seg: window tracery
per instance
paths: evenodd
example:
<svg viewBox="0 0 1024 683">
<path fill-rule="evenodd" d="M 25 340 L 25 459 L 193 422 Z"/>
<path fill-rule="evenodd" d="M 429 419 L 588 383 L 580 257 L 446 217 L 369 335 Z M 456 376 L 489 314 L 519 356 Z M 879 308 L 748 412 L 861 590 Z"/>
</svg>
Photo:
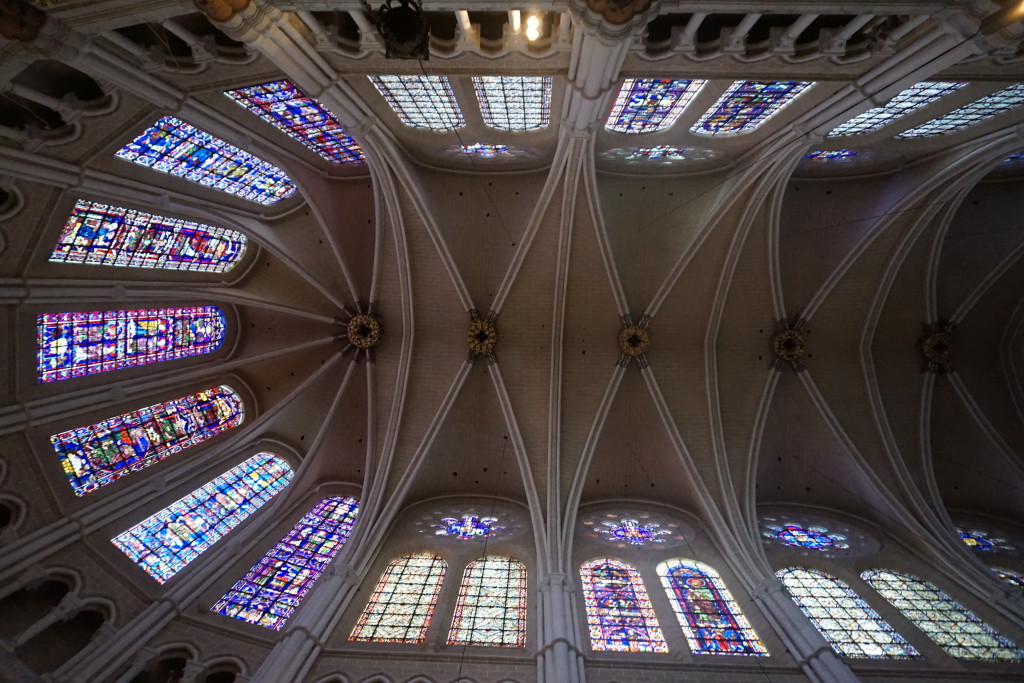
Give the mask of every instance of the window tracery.
<svg viewBox="0 0 1024 683">
<path fill-rule="evenodd" d="M 892 98 L 886 105 L 872 108 L 841 124 L 827 134 L 832 137 L 872 132 L 908 115 L 924 106 L 944 97 L 967 85 L 967 82 L 920 82 L 902 91 Z"/>
<path fill-rule="evenodd" d="M 546 127 L 550 120 L 550 105 L 552 81 L 550 77 L 527 77 L 486 76 L 473 78 L 474 88 L 485 124 L 496 129 L 511 131 L 527 131 Z"/>
<path fill-rule="evenodd" d="M 706 80 L 696 79 L 625 79 L 620 89 L 604 126 L 609 130 L 622 133 L 633 134 L 654 132 L 670 128 L 705 84 Z"/>
<path fill-rule="evenodd" d="M 40 314 L 37 319 L 38 381 L 44 383 L 213 352 L 219 348 L 226 334 L 226 318 L 217 306 L 199 307 L 77 312 Z"/>
<path fill-rule="evenodd" d="M 460 588 L 448 641 L 449 645 L 477 645 L 511 647 L 525 647 L 527 572 L 525 566 L 512 558 L 500 556 L 489 556 L 468 564 Z"/>
<path fill-rule="evenodd" d="M 804 568 L 789 568 L 776 572 L 794 601 L 838 654 L 853 658 L 881 658 L 904 659 L 919 657 L 919 653 L 844 582 L 823 572 Z"/>
<path fill-rule="evenodd" d="M 446 76 L 407 76 L 381 75 L 368 77 L 402 122 L 410 127 L 441 131 L 458 129 L 465 125 L 465 120 Z"/>
<path fill-rule="evenodd" d="M 965 544 L 972 549 L 977 551 L 989 553 L 994 552 L 1012 552 L 1016 550 L 1016 547 L 1010 543 L 1007 539 L 993 535 L 986 531 L 978 529 L 965 529 L 957 526 L 957 531 Z"/>
<path fill-rule="evenodd" d="M 814 82 L 794 81 L 736 81 L 730 87 L 697 123 L 691 128 L 691 132 L 701 135 L 726 135 L 750 132 L 760 127 L 812 86 Z"/>
<path fill-rule="evenodd" d="M 998 577 L 1004 581 L 1021 589 L 1024 590 L 1024 574 L 1012 570 L 994 567 L 990 567 L 991 571 Z"/>
<path fill-rule="evenodd" d="M 662 632 L 640 575 L 632 566 L 615 560 L 601 558 L 583 564 L 580 571 L 592 648 L 596 651 L 641 652 L 668 652 Z"/>
<path fill-rule="evenodd" d="M 329 497 L 321 501 L 311 510 L 241 579 L 212 607 L 212 611 L 244 621 L 276 630 L 282 628 L 348 538 L 357 516 L 359 504 L 354 497 Z"/>
<path fill-rule="evenodd" d="M 981 98 L 969 104 L 899 134 L 896 138 L 910 138 L 949 134 L 973 126 L 1024 104 L 1024 84 L 1017 84 Z"/>
<path fill-rule="evenodd" d="M 706 564 L 690 560 L 677 559 L 663 562 L 656 568 L 691 650 L 694 654 L 750 655 L 768 655 L 766 649 L 715 570 Z"/>
<path fill-rule="evenodd" d="M 242 423 L 244 416 L 242 401 L 231 388 L 222 385 L 184 397 L 153 405 L 113 417 L 94 424 L 65 431 L 51 436 L 50 440 L 76 495 L 81 496 L 132 472 L 140 470 Z"/>
<path fill-rule="evenodd" d="M 167 581 L 287 486 L 293 475 L 291 467 L 284 461 L 268 453 L 261 453 L 252 457 L 113 538 L 110 542 L 159 583 Z"/>
<path fill-rule="evenodd" d="M 446 562 L 440 557 L 427 553 L 419 553 L 402 557 L 390 563 L 385 570 L 358 620 L 349 640 L 357 641 L 423 643 L 432 618 L 437 599 L 447 568 Z"/>
<path fill-rule="evenodd" d="M 952 656 L 961 659 L 1004 659 L 1015 660 L 1024 659 L 1024 652 L 969 610 L 933 584 L 910 575 L 882 569 L 874 569 L 862 573 L 862 578 L 936 643 Z"/>
<path fill-rule="evenodd" d="M 844 550 L 850 547 L 845 535 L 830 531 L 827 527 L 819 525 L 809 525 L 805 527 L 798 524 L 791 523 L 782 525 L 778 524 L 767 524 L 763 526 L 762 535 L 783 545 L 813 550 L 826 551 L 835 549 Z"/>
</svg>

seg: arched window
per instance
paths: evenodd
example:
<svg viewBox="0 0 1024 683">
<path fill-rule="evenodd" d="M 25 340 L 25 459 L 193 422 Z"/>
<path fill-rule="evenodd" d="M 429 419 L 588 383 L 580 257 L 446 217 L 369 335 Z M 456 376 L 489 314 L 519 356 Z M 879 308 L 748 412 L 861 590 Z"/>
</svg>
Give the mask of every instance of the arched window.
<svg viewBox="0 0 1024 683">
<path fill-rule="evenodd" d="M 382 75 L 368 77 L 376 88 L 399 117 L 403 123 L 411 127 L 433 130 L 455 130 L 466 124 L 447 77 L 441 76 L 406 76 Z"/>
<path fill-rule="evenodd" d="M 812 86 L 813 82 L 793 81 L 736 81 L 730 87 L 697 123 L 691 128 L 691 132 L 702 135 L 723 135 L 750 132 L 760 127 L 801 94 Z"/>
<path fill-rule="evenodd" d="M 706 564 L 690 560 L 677 559 L 663 562 L 658 565 L 657 570 L 692 652 L 696 654 L 753 655 L 767 655 L 767 651 L 715 570 Z"/>
<path fill-rule="evenodd" d="M 966 85 L 966 82 L 921 82 L 901 91 L 884 106 L 872 108 L 838 126 L 828 133 L 829 137 L 849 135 L 874 131 L 908 115 L 926 105 L 948 95 Z"/>
<path fill-rule="evenodd" d="M 696 79 L 625 79 L 620 89 L 605 125 L 608 130 L 622 133 L 635 134 L 653 132 L 670 128 L 707 81 Z"/>
<path fill-rule="evenodd" d="M 283 80 L 227 91 L 225 95 L 313 151 L 326 160 L 336 164 L 357 164 L 365 162 L 365 157 L 357 142 L 345 133 L 335 116 L 318 101 L 304 95 L 292 81 Z"/>
<path fill-rule="evenodd" d="M 1018 660 L 1024 658 L 1024 652 L 935 585 L 910 575 L 882 569 L 874 569 L 862 573 L 862 578 L 951 656 L 961 659 L 1003 659 Z"/>
<path fill-rule="evenodd" d="M 296 187 L 283 170 L 173 116 L 164 116 L 134 140 L 116 153 L 118 158 L 176 176 L 264 205 L 272 204 L 287 198 L 296 193 Z"/>
<path fill-rule="evenodd" d="M 353 641 L 423 643 L 430 624 L 447 566 L 443 559 L 427 552 L 401 557 L 387 566 L 349 638 Z"/>
<path fill-rule="evenodd" d="M 284 461 L 267 453 L 259 453 L 115 537 L 110 541 L 159 583 L 164 583 L 282 490 L 294 475 L 291 467 Z"/>
<path fill-rule="evenodd" d="M 847 585 L 838 579 L 820 571 L 803 568 L 789 568 L 776 572 L 794 601 L 838 654 L 852 658 L 883 658 L 906 659 L 920 656 L 918 652 Z"/>
<path fill-rule="evenodd" d="M 211 611 L 276 630 L 282 627 L 349 537 L 358 512 L 359 502 L 353 497 L 330 497 L 321 501 L 309 512 L 239 581 L 212 607 Z"/>
<path fill-rule="evenodd" d="M 1024 574 L 1011 570 L 1001 568 L 991 567 L 991 571 L 1004 581 L 1021 589 L 1024 590 Z"/>
<path fill-rule="evenodd" d="M 485 124 L 496 129 L 511 131 L 524 131 L 545 128 L 550 122 L 551 77 L 526 77 L 486 76 L 473 78 L 474 88 Z"/>
<path fill-rule="evenodd" d="M 512 647 L 525 647 L 526 595 L 527 572 L 524 565 L 513 559 L 501 556 L 491 556 L 472 562 L 467 566 L 460 589 L 452 625 L 448 640 L 449 645 L 478 645 Z"/>
<path fill-rule="evenodd" d="M 226 332 L 226 318 L 217 306 L 200 307 L 58 313 L 39 314 L 37 325 L 38 357 L 38 376 L 40 382 L 56 381 L 212 352 L 220 347 Z"/>
<path fill-rule="evenodd" d="M 667 646 L 640 575 L 632 566 L 612 559 L 597 559 L 583 564 L 580 571 L 592 647 L 596 651 L 645 652 L 668 652 Z"/>
<path fill-rule="evenodd" d="M 247 241 L 244 235 L 236 231 L 80 199 L 70 215 L 49 259 L 51 262 L 223 273 L 234 267 L 243 256 Z"/>
<path fill-rule="evenodd" d="M 896 138 L 922 137 L 949 134 L 970 127 L 1024 104 L 1024 84 L 1017 84 L 986 96 L 946 114 L 899 134 Z"/>
<path fill-rule="evenodd" d="M 206 440 L 223 431 L 241 424 L 245 416 L 240 397 L 229 387 L 223 385 L 170 401 L 156 404 L 93 424 L 52 435 L 50 439 L 75 492 L 79 496 L 105 485 L 131 472 L 140 470 L 160 460 Z"/>
</svg>

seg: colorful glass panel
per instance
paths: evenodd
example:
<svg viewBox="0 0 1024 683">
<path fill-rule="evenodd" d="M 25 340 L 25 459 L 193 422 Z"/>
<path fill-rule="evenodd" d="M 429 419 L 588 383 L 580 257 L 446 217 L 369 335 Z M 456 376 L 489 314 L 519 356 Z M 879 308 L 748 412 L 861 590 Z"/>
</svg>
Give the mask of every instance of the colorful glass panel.
<svg viewBox="0 0 1024 683">
<path fill-rule="evenodd" d="M 219 307 L 200 307 L 78 312 L 40 314 L 37 319 L 38 377 L 40 382 L 56 381 L 212 352 L 220 347 L 226 332 L 226 320 Z"/>
<path fill-rule="evenodd" d="M 696 79 L 625 79 L 620 89 L 605 125 L 608 130 L 622 133 L 635 134 L 653 132 L 670 128 L 707 81 Z"/>
<path fill-rule="evenodd" d="M 272 204 L 292 196 L 297 188 L 281 169 L 210 134 L 171 116 L 164 116 L 134 140 L 116 153 L 117 157 L 264 205 Z"/>
<path fill-rule="evenodd" d="M 132 472 L 143 469 L 156 462 L 206 440 L 225 430 L 242 424 L 244 414 L 241 398 L 228 386 L 219 386 L 201 392 L 113 417 L 98 423 L 66 431 L 49 437 L 76 494 L 81 496 Z"/>
<path fill-rule="evenodd" d="M 657 571 L 692 651 L 696 654 L 744 655 L 760 656 L 769 654 L 717 573 L 712 567 L 695 561 L 678 559 L 663 562 L 658 565 Z"/>
<path fill-rule="evenodd" d="M 1009 165 L 1014 164 L 1018 164 L 1024 161 L 1024 153 L 1017 153 L 1010 155 L 1000 163 Z"/>
<path fill-rule="evenodd" d="M 825 552 L 833 550 L 844 550 L 850 547 L 845 535 L 831 532 L 825 526 L 811 525 L 805 527 L 795 524 L 766 524 L 761 532 L 763 536 L 775 540 L 784 545 Z"/>
<path fill-rule="evenodd" d="M 985 552 L 1011 552 L 1016 550 L 1016 547 L 1009 543 L 1006 539 L 993 536 L 987 532 L 975 529 L 964 529 L 958 527 L 957 530 L 964 543 L 974 550 Z"/>
<path fill-rule="evenodd" d="M 420 643 L 424 642 L 434 611 L 447 566 L 442 558 L 426 553 L 403 556 L 389 564 L 374 590 L 349 639 L 353 641 Z"/>
<path fill-rule="evenodd" d="M 411 127 L 442 131 L 459 129 L 466 124 L 447 77 L 440 76 L 405 76 L 381 75 L 368 77 L 373 84 L 395 112 L 403 123 Z"/>
<path fill-rule="evenodd" d="M 159 583 L 163 584 L 286 487 L 293 475 L 291 467 L 284 461 L 267 453 L 259 453 L 115 537 L 110 541 Z"/>
<path fill-rule="evenodd" d="M 595 532 L 604 536 L 608 540 L 614 542 L 623 542 L 630 545 L 641 546 L 649 544 L 656 544 L 665 542 L 662 536 L 671 536 L 671 530 L 661 529 L 658 523 L 641 524 L 637 519 L 624 518 L 617 520 L 607 520 L 594 527 Z"/>
<path fill-rule="evenodd" d="M 981 98 L 956 110 L 899 134 L 898 138 L 922 137 L 949 134 L 972 126 L 999 115 L 1024 104 L 1024 84 L 1017 84 Z"/>
<path fill-rule="evenodd" d="M 520 77 L 487 76 L 473 78 L 473 84 L 485 124 L 494 128 L 511 131 L 527 131 L 546 127 L 550 120 L 550 105 L 552 81 L 550 77 Z"/>
<path fill-rule="evenodd" d="M 685 158 L 686 149 L 667 146 L 656 146 L 654 147 L 642 147 L 634 148 L 626 158 L 631 160 L 634 159 L 648 159 L 655 160 L 659 159 L 680 160 Z"/>
<path fill-rule="evenodd" d="M 596 651 L 643 652 L 654 652 L 663 653 L 669 651 L 640 575 L 632 566 L 612 559 L 596 559 L 581 566 L 581 578 L 592 647 Z"/>
<path fill-rule="evenodd" d="M 482 158 L 493 158 L 501 156 L 510 156 L 510 151 L 508 145 L 481 143 L 475 143 L 461 146 L 461 151 L 464 155 Z"/>
<path fill-rule="evenodd" d="M 878 658 L 905 659 L 918 657 L 919 653 L 844 582 L 820 571 L 802 568 L 789 568 L 776 572 L 794 601 L 839 655 L 852 658 Z"/>
<path fill-rule="evenodd" d="M 817 150 L 809 153 L 803 158 L 808 159 L 826 161 L 831 160 L 851 158 L 855 156 L 857 152 L 846 149 L 840 149 L 838 150 Z"/>
<path fill-rule="evenodd" d="M 1002 580 L 1023 590 L 1024 590 L 1024 574 L 1011 570 L 999 568 L 991 567 L 991 571 Z"/>
<path fill-rule="evenodd" d="M 326 160 L 336 164 L 357 164 L 365 162 L 365 157 L 358 143 L 345 133 L 335 116 L 321 103 L 304 95 L 291 81 L 282 80 L 224 92 L 225 95 L 313 151 Z"/>
<path fill-rule="evenodd" d="M 244 254 L 247 240 L 244 235 L 236 231 L 80 199 L 70 215 L 50 257 L 51 262 L 223 273 L 234 267 Z"/>
<path fill-rule="evenodd" d="M 354 497 L 330 497 L 321 501 L 309 512 L 240 580 L 212 607 L 211 611 L 276 630 L 284 625 L 348 538 L 357 516 L 359 504 Z"/>
<path fill-rule="evenodd" d="M 448 641 L 449 645 L 476 645 L 510 647 L 525 647 L 527 571 L 524 565 L 508 557 L 492 556 L 471 563 L 467 566 L 460 589 Z"/>
<path fill-rule="evenodd" d="M 902 91 L 892 98 L 886 105 L 872 108 L 841 124 L 828 133 L 829 137 L 849 135 L 874 131 L 908 115 L 926 105 L 948 95 L 965 86 L 967 82 L 920 82 Z"/>
<path fill-rule="evenodd" d="M 861 577 L 950 655 L 959 659 L 984 660 L 1024 660 L 1024 651 L 1017 646 L 933 584 L 910 575 L 887 570 L 876 569 L 863 572 Z"/>
<path fill-rule="evenodd" d="M 730 87 L 692 128 L 691 132 L 703 135 L 724 135 L 750 132 L 763 125 L 797 97 L 812 86 L 813 82 L 793 81 L 736 81 Z"/>
<path fill-rule="evenodd" d="M 458 518 L 442 518 L 441 524 L 431 525 L 435 530 L 435 535 L 453 537 L 462 540 L 469 540 L 494 536 L 496 532 L 504 528 L 495 524 L 499 520 L 494 517 L 480 517 L 476 515 L 468 514 Z"/>
</svg>

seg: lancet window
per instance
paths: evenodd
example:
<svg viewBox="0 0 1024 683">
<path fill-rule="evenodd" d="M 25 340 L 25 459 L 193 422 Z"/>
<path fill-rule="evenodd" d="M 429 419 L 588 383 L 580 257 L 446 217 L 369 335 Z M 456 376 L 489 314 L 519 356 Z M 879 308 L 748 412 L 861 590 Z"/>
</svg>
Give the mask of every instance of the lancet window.
<svg viewBox="0 0 1024 683">
<path fill-rule="evenodd" d="M 724 135 L 750 132 L 760 127 L 812 86 L 813 82 L 793 81 L 736 81 L 730 87 L 697 123 L 691 128 L 691 132 L 703 135 Z"/>
<path fill-rule="evenodd" d="M 886 105 L 872 108 L 841 124 L 827 134 L 831 137 L 849 135 L 874 131 L 908 115 L 926 105 L 948 95 L 965 86 L 967 82 L 920 82 L 902 91 L 892 98 Z"/>
<path fill-rule="evenodd" d="M 596 559 L 581 566 L 581 579 L 592 647 L 596 651 L 644 652 L 668 652 L 662 632 L 640 575 L 632 566 L 612 559 Z"/>
<path fill-rule="evenodd" d="M 398 116 L 403 123 L 411 127 L 433 130 L 455 130 L 465 125 L 465 121 L 447 78 L 442 76 L 407 76 L 382 75 L 368 77 Z"/>
<path fill-rule="evenodd" d="M 431 622 L 447 566 L 443 559 L 428 553 L 420 553 L 401 557 L 388 565 L 375 588 L 350 637 L 351 641 L 422 643 Z"/>
<path fill-rule="evenodd" d="M 467 566 L 460 589 L 448 642 L 452 645 L 475 645 L 509 647 L 523 647 L 525 643 L 527 572 L 525 566 L 512 558 L 500 556 L 491 556 L 472 562 Z"/>
<path fill-rule="evenodd" d="M 539 129 L 548 126 L 550 119 L 550 106 L 552 82 L 550 77 L 527 77 L 486 76 L 473 78 L 474 88 L 485 124 L 497 129 L 511 131 L 523 131 Z"/>
<path fill-rule="evenodd" d="M 667 129 L 672 126 L 707 81 L 697 79 L 626 79 L 620 89 L 605 125 L 608 130 L 630 134 L 648 133 Z"/>
<path fill-rule="evenodd" d="M 948 134 L 970 127 L 1024 104 L 1024 84 L 1017 84 L 986 96 L 946 114 L 899 134 L 897 138 L 923 137 Z"/>
</svg>

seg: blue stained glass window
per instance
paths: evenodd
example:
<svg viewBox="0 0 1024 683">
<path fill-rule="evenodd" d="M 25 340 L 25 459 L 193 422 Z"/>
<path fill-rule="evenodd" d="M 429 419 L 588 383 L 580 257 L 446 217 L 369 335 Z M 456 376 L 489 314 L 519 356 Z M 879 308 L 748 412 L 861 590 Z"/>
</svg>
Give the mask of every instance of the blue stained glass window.
<svg viewBox="0 0 1024 683">
<path fill-rule="evenodd" d="M 605 125 L 608 130 L 630 134 L 648 133 L 667 129 L 672 126 L 688 105 L 704 85 L 706 81 L 698 79 L 625 79 L 620 89 Z"/>
<path fill-rule="evenodd" d="M 390 563 L 376 586 L 349 639 L 355 641 L 422 643 L 431 622 L 439 592 L 448 566 L 443 559 L 428 553 L 406 555 Z"/>
<path fill-rule="evenodd" d="M 281 169 L 173 116 L 164 116 L 132 142 L 126 145 L 116 153 L 117 157 L 264 205 L 272 204 L 289 197 L 296 192 L 296 187 Z"/>
<path fill-rule="evenodd" d="M 239 425 L 245 418 L 241 398 L 228 386 L 218 386 L 195 394 L 152 405 L 90 425 L 66 431 L 49 437 L 76 494 L 80 496 L 208 439 L 225 430 Z"/>
<path fill-rule="evenodd" d="M 751 132 L 764 124 L 798 96 L 809 89 L 814 83 L 799 81 L 736 81 L 730 87 L 692 128 L 691 132 L 703 135 L 724 135 Z"/>
<path fill-rule="evenodd" d="M 159 583 L 164 583 L 282 490 L 293 476 L 292 468 L 284 461 L 267 453 L 259 453 L 115 537 L 110 541 Z"/>
<path fill-rule="evenodd" d="M 858 153 L 847 149 L 840 149 L 838 150 L 817 150 L 809 153 L 803 158 L 807 159 L 823 161 L 852 158 Z"/>
<path fill-rule="evenodd" d="M 244 255 L 247 240 L 244 235 L 236 231 L 85 200 L 78 200 L 49 259 L 53 262 L 211 272 L 221 273 L 232 269 Z"/>
<path fill-rule="evenodd" d="M 643 652 L 654 652 L 663 653 L 668 651 L 662 632 L 640 575 L 632 566 L 612 559 L 596 559 L 581 566 L 581 579 L 592 647 L 596 651 Z"/>
<path fill-rule="evenodd" d="M 1001 163 L 1009 165 L 1012 164 L 1018 164 L 1024 161 L 1024 153 L 1016 153 L 1004 159 Z"/>
<path fill-rule="evenodd" d="M 489 556 L 471 563 L 467 566 L 461 586 L 448 639 L 449 645 L 473 645 L 507 647 L 525 647 L 527 584 L 527 572 L 525 566 L 512 558 L 499 556 Z"/>
<path fill-rule="evenodd" d="M 40 382 L 49 382 L 212 352 L 220 347 L 226 332 L 226 320 L 219 307 L 202 307 L 101 311 L 69 313 L 52 313 L 39 315 L 37 323 L 38 377 Z"/>
<path fill-rule="evenodd" d="M 482 143 L 474 143 L 460 146 L 462 153 L 468 156 L 473 156 L 481 158 L 492 158 L 511 155 L 507 145 Z"/>
<path fill-rule="evenodd" d="M 1011 570 L 993 567 L 990 567 L 991 571 L 1002 580 L 1023 590 L 1024 590 L 1024 574 Z"/>
<path fill-rule="evenodd" d="M 874 131 L 908 115 L 926 105 L 954 92 L 968 83 L 965 82 L 920 82 L 900 92 L 884 106 L 875 107 L 841 124 L 828 133 L 830 137 L 849 135 Z"/>
<path fill-rule="evenodd" d="M 473 84 L 485 124 L 494 128 L 511 131 L 523 131 L 544 128 L 550 123 L 551 77 L 519 77 L 487 76 L 485 77 L 473 77 Z"/>
<path fill-rule="evenodd" d="M 630 518 L 623 518 L 616 520 L 607 520 L 594 527 L 595 532 L 604 536 L 608 540 L 614 542 L 623 542 L 630 545 L 639 546 L 663 543 L 665 539 L 661 536 L 671 536 L 671 530 L 660 528 L 660 524 L 654 523 L 642 524 L 638 520 Z"/>
<path fill-rule="evenodd" d="M 459 129 L 466 124 L 447 77 L 440 76 L 404 76 L 382 75 L 368 77 L 398 116 L 403 123 L 411 127 L 442 131 Z"/>
<path fill-rule="evenodd" d="M 1024 652 L 1013 643 L 933 584 L 910 575 L 887 570 L 876 569 L 863 572 L 861 577 L 935 642 L 954 658 L 974 660 L 1024 660 Z"/>
<path fill-rule="evenodd" d="M 845 583 L 823 572 L 804 568 L 790 568 L 776 572 L 794 601 L 839 655 L 852 658 L 878 658 L 905 659 L 919 657 L 918 652 Z"/>
<path fill-rule="evenodd" d="M 974 550 L 988 553 L 991 552 L 1012 552 L 1016 550 L 1016 547 L 1008 542 L 1007 539 L 992 535 L 985 531 L 974 529 L 965 529 L 957 527 L 957 530 L 964 543 Z"/>
<path fill-rule="evenodd" d="M 359 144 L 345 133 L 335 116 L 318 101 L 306 96 L 290 81 L 283 80 L 227 91 L 223 94 L 315 152 L 323 158 L 336 164 L 357 164 L 366 162 Z"/>
<path fill-rule="evenodd" d="M 469 540 L 494 536 L 496 532 L 505 528 L 497 525 L 498 519 L 494 517 L 481 517 L 467 513 L 460 518 L 445 518 L 441 520 L 441 524 L 431 525 L 435 530 L 435 535 L 452 537 L 464 540 Z"/>
<path fill-rule="evenodd" d="M 212 607 L 211 611 L 276 630 L 284 625 L 348 538 L 357 516 L 359 504 L 355 498 L 330 497 L 321 501 L 308 513 L 239 581 Z"/>
<path fill-rule="evenodd" d="M 818 525 L 811 525 L 804 527 L 797 524 L 766 524 L 761 533 L 767 538 L 775 540 L 784 545 L 820 551 L 843 550 L 850 548 L 846 535 L 830 532 L 828 528 Z"/>
<path fill-rule="evenodd" d="M 953 133 L 977 124 L 1024 104 L 1024 84 L 1017 84 L 986 96 L 946 114 L 899 134 L 897 138 L 923 137 Z"/>
<path fill-rule="evenodd" d="M 745 655 L 761 656 L 769 654 L 715 570 L 708 565 L 690 560 L 677 559 L 663 562 L 658 565 L 657 571 L 692 651 L 696 654 Z"/>
</svg>

